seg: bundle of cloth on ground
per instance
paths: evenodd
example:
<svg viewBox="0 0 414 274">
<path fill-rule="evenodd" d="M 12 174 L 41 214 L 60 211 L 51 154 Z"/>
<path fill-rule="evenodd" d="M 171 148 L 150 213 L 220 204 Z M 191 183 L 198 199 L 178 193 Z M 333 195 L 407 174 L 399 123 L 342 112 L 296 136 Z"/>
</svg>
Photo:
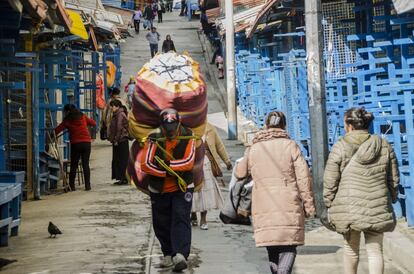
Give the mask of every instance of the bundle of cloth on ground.
<svg viewBox="0 0 414 274">
<path fill-rule="evenodd" d="M 141 169 L 140 157 L 143 151 L 143 145 L 150 134 L 160 126 L 159 112 L 166 108 L 174 108 L 179 112 L 182 125 L 191 129 L 196 140 L 196 156 L 194 170 L 193 168 L 195 189 L 197 190 L 201 187 L 203 179 L 203 161 L 205 152 L 203 143 L 201 138 L 205 132 L 207 113 L 207 91 L 205 82 L 200 70 L 199 64 L 192 59 L 189 55 L 170 52 L 156 55 L 150 62 L 146 63 L 138 73 L 136 79 L 137 88 L 132 99 L 132 110 L 129 115 L 129 133 L 135 140 L 131 147 L 127 173 L 131 181 L 141 191 L 148 193 L 148 183 L 146 179 L 146 175 Z"/>
<path fill-rule="evenodd" d="M 251 205 L 253 182 L 251 177 L 249 176 L 240 180 L 237 179 L 234 173 L 234 168 L 231 180 L 229 186 L 229 191 L 222 209 L 219 216 L 223 223 L 228 224 L 235 224 L 250 225 Z M 236 166 L 237 164 L 241 159 L 240 159 L 236 161 Z"/>
</svg>

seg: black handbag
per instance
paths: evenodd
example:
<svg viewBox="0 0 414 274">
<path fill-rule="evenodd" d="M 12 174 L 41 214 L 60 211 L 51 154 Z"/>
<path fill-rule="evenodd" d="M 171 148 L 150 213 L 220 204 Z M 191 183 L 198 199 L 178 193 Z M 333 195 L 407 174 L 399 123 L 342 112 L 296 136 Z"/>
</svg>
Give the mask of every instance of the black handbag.
<svg viewBox="0 0 414 274">
<path fill-rule="evenodd" d="M 107 132 L 107 128 L 105 124 L 103 124 L 100 129 L 100 139 L 102 140 L 106 140 L 108 139 Z"/>
</svg>

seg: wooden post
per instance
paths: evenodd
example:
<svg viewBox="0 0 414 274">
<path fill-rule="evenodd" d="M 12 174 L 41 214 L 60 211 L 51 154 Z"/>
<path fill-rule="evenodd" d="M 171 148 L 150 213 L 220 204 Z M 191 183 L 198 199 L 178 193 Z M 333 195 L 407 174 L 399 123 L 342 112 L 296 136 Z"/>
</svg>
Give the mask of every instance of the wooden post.
<svg viewBox="0 0 414 274">
<path fill-rule="evenodd" d="M 30 71 L 27 71 L 25 76 L 26 88 L 26 145 L 26 177 L 27 185 L 26 183 L 27 195 L 27 199 L 34 199 L 35 197 L 34 185 L 33 158 L 33 142 L 32 144 L 33 136 L 33 128 L 32 101 L 32 75 Z M 25 35 L 25 51 L 32 51 L 33 47 L 33 38 L 32 34 Z M 30 64 L 26 64 L 26 66 L 30 66 Z"/>
<path fill-rule="evenodd" d="M 305 0 L 306 43 L 307 61 L 307 73 L 309 100 L 309 105 L 311 133 L 311 151 L 312 163 L 313 183 L 317 213 L 320 214 L 324 207 L 323 202 L 323 177 L 325 165 L 329 153 L 328 146 L 327 121 L 326 108 L 325 85 L 325 76 L 323 56 L 323 30 L 321 22 L 322 18 L 322 9 L 321 0 Z"/>
</svg>

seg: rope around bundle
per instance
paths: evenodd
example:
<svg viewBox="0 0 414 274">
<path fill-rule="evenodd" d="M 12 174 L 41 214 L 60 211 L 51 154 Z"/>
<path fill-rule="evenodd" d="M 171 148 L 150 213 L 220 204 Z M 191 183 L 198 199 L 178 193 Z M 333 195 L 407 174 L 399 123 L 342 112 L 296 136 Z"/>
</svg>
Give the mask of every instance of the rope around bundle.
<svg viewBox="0 0 414 274">
<path fill-rule="evenodd" d="M 155 156 L 154 158 L 160 166 L 164 168 L 169 174 L 175 176 L 177 179 L 177 184 L 179 188 L 184 193 L 187 189 L 187 185 L 188 185 L 182 177 L 176 172 L 167 165 L 164 160 L 162 160 L 159 156 Z M 172 155 L 162 147 L 159 143 L 159 141 L 164 141 L 166 140 L 165 136 L 160 138 L 146 138 L 154 142 L 158 149 L 159 149 L 172 160 L 175 160 L 174 156 Z M 177 136 L 176 139 L 181 140 L 188 140 L 190 139 L 198 140 L 202 139 L 198 136 Z"/>
<path fill-rule="evenodd" d="M 169 174 L 175 176 L 177 179 L 177 184 L 180 189 L 182 192 L 186 192 L 187 188 L 187 184 L 183 178 L 166 164 L 160 157 L 156 156 L 154 158 L 160 166 L 164 168 Z"/>
<path fill-rule="evenodd" d="M 173 83 L 183 84 L 191 82 L 193 80 L 193 76 L 192 65 L 190 60 L 187 56 L 183 55 L 179 55 L 175 53 L 167 53 L 163 54 L 160 54 L 151 60 L 148 67 L 149 70 L 158 74 L 163 79 Z"/>
</svg>

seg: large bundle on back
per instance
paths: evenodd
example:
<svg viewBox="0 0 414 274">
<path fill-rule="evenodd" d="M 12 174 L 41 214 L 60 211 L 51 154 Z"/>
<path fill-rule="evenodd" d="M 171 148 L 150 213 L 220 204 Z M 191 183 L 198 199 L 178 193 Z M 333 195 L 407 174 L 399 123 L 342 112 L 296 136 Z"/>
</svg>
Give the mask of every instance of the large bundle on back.
<svg viewBox="0 0 414 274">
<path fill-rule="evenodd" d="M 160 122 L 159 115 L 160 111 L 166 108 L 174 108 L 179 112 L 183 126 L 191 128 L 196 136 L 201 137 L 204 133 L 206 124 L 207 106 L 207 93 L 204 79 L 200 72 L 199 64 L 187 55 L 179 55 L 175 53 L 166 53 L 155 56 L 150 62 L 146 63 L 138 73 L 137 78 L 137 88 L 132 101 L 132 111 L 129 116 L 129 128 L 131 136 L 136 139 L 131 148 L 128 169 L 128 173 L 131 179 L 138 188 L 146 192 L 148 184 L 145 179 L 145 174 L 141 171 L 140 166 L 139 157 L 142 152 L 142 143 L 151 131 L 158 127 Z M 200 138 L 197 142 L 196 159 L 196 163 L 194 169 L 194 182 L 196 186 L 200 185 L 203 176 L 202 170 L 204 155 L 204 146 Z"/>
</svg>

